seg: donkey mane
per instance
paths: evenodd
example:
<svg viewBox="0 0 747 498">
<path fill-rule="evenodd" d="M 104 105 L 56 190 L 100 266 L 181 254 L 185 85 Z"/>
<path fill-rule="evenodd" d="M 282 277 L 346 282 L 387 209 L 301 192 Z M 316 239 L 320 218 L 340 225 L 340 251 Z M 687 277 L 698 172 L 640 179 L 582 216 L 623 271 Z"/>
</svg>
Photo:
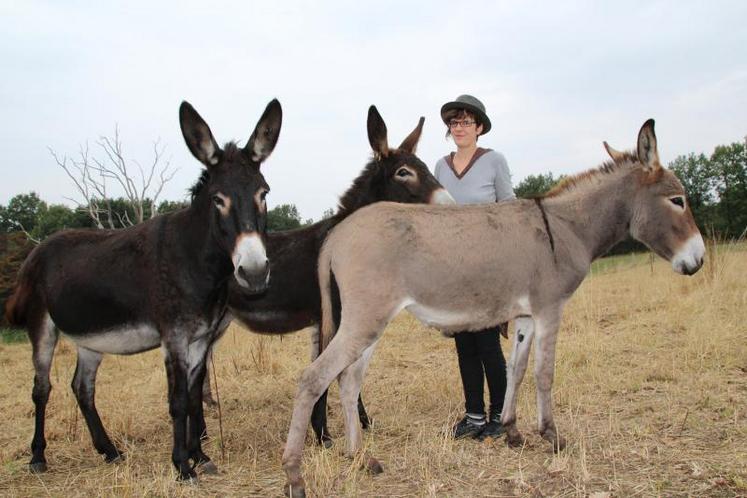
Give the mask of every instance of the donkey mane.
<svg viewBox="0 0 747 498">
<path fill-rule="evenodd" d="M 569 191 L 579 188 L 601 174 L 611 174 L 622 169 L 629 169 L 637 164 L 640 164 L 637 154 L 632 151 L 626 151 L 621 153 L 622 157 L 618 161 L 608 160 L 604 162 L 601 166 L 564 178 L 555 186 L 539 198 L 550 198 L 557 197 Z"/>
<path fill-rule="evenodd" d="M 371 193 L 376 191 L 376 185 L 371 189 L 371 184 L 376 182 L 383 183 L 384 176 L 380 174 L 380 161 L 373 157 L 366 165 L 350 187 L 339 199 L 337 215 L 353 212 L 362 205 L 370 203 L 373 197 Z"/>
<path fill-rule="evenodd" d="M 207 183 L 209 182 L 210 174 L 207 169 L 203 169 L 200 176 L 193 186 L 188 189 L 191 199 L 192 204 L 202 191 Z M 237 158 L 241 158 L 243 151 L 235 142 L 232 141 L 225 144 L 222 151 L 222 158 L 227 161 L 231 161 Z"/>
</svg>

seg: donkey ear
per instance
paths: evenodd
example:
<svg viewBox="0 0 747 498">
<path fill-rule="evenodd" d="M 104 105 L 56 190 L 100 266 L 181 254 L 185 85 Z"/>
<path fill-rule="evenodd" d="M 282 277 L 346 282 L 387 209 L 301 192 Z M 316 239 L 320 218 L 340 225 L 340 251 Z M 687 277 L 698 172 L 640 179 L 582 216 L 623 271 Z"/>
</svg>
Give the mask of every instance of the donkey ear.
<svg viewBox="0 0 747 498">
<path fill-rule="evenodd" d="M 416 127 L 404 140 L 399 147 L 400 150 L 413 154 L 415 153 L 422 131 L 425 117 L 421 117 Z"/>
<path fill-rule="evenodd" d="M 186 144 L 193 155 L 202 163 L 209 168 L 217 164 L 220 158 L 221 150 L 217 144 L 207 124 L 192 106 L 188 102 L 183 101 L 180 107 L 179 113 L 180 125 Z"/>
<path fill-rule="evenodd" d="M 271 154 L 275 147 L 278 139 L 282 122 L 282 109 L 278 99 L 273 99 L 267 106 L 262 116 L 258 122 L 244 149 L 253 162 L 261 163 Z"/>
<path fill-rule="evenodd" d="M 645 169 L 655 169 L 661 167 L 657 149 L 657 141 L 654 130 L 654 120 L 649 118 L 643 125 L 639 133 L 638 137 L 637 152 L 639 160 L 643 164 Z"/>
<path fill-rule="evenodd" d="M 603 144 L 606 150 L 609 155 L 615 162 L 619 162 L 623 160 L 625 156 L 623 152 L 617 150 L 612 147 L 605 141 L 604 140 Z"/>
<path fill-rule="evenodd" d="M 389 149 L 387 139 L 387 129 L 385 123 L 374 105 L 370 106 L 368 113 L 367 127 L 369 142 L 375 154 L 380 157 L 387 157 L 389 153 Z"/>
</svg>

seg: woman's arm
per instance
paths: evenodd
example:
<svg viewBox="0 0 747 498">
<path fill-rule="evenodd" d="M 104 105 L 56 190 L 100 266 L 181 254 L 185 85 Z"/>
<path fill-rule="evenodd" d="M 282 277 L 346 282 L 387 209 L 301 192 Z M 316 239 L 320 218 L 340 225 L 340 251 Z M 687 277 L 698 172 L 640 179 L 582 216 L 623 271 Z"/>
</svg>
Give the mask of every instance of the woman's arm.
<svg viewBox="0 0 747 498">
<path fill-rule="evenodd" d="M 515 195 L 513 190 L 510 171 L 505 158 L 502 154 L 496 152 L 494 160 L 495 172 L 495 178 L 494 182 L 496 195 L 496 202 L 515 199 Z"/>
</svg>

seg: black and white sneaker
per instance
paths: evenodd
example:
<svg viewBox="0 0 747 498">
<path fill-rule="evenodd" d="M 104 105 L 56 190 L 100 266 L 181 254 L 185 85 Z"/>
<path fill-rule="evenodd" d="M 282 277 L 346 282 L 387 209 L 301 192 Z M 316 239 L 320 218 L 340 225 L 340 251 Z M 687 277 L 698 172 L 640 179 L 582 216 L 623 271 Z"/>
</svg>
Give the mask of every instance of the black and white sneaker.
<svg viewBox="0 0 747 498">
<path fill-rule="evenodd" d="M 452 435 L 455 439 L 474 438 L 478 438 L 487 424 L 484 415 L 479 415 L 467 414 L 452 428 Z"/>
<path fill-rule="evenodd" d="M 502 436 L 506 432 L 504 428 L 501 423 L 501 412 L 495 413 L 491 413 L 490 420 L 485 424 L 484 428 L 481 432 L 478 437 L 481 441 L 487 438 L 498 438 Z"/>
</svg>

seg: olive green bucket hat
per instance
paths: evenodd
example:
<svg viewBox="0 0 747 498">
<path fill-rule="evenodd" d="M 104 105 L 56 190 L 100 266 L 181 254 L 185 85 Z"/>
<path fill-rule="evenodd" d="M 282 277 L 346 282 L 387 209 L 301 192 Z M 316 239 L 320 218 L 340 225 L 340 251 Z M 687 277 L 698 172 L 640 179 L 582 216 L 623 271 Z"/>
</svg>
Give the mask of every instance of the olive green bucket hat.
<svg viewBox="0 0 747 498">
<path fill-rule="evenodd" d="M 458 96 L 455 101 L 449 102 L 443 105 L 440 112 L 445 124 L 449 125 L 444 118 L 444 114 L 448 111 L 454 109 L 463 109 L 475 115 L 483 125 L 483 129 L 481 135 L 487 134 L 491 128 L 491 123 L 485 111 L 485 107 L 481 101 L 470 95 L 465 95 Z"/>
</svg>

